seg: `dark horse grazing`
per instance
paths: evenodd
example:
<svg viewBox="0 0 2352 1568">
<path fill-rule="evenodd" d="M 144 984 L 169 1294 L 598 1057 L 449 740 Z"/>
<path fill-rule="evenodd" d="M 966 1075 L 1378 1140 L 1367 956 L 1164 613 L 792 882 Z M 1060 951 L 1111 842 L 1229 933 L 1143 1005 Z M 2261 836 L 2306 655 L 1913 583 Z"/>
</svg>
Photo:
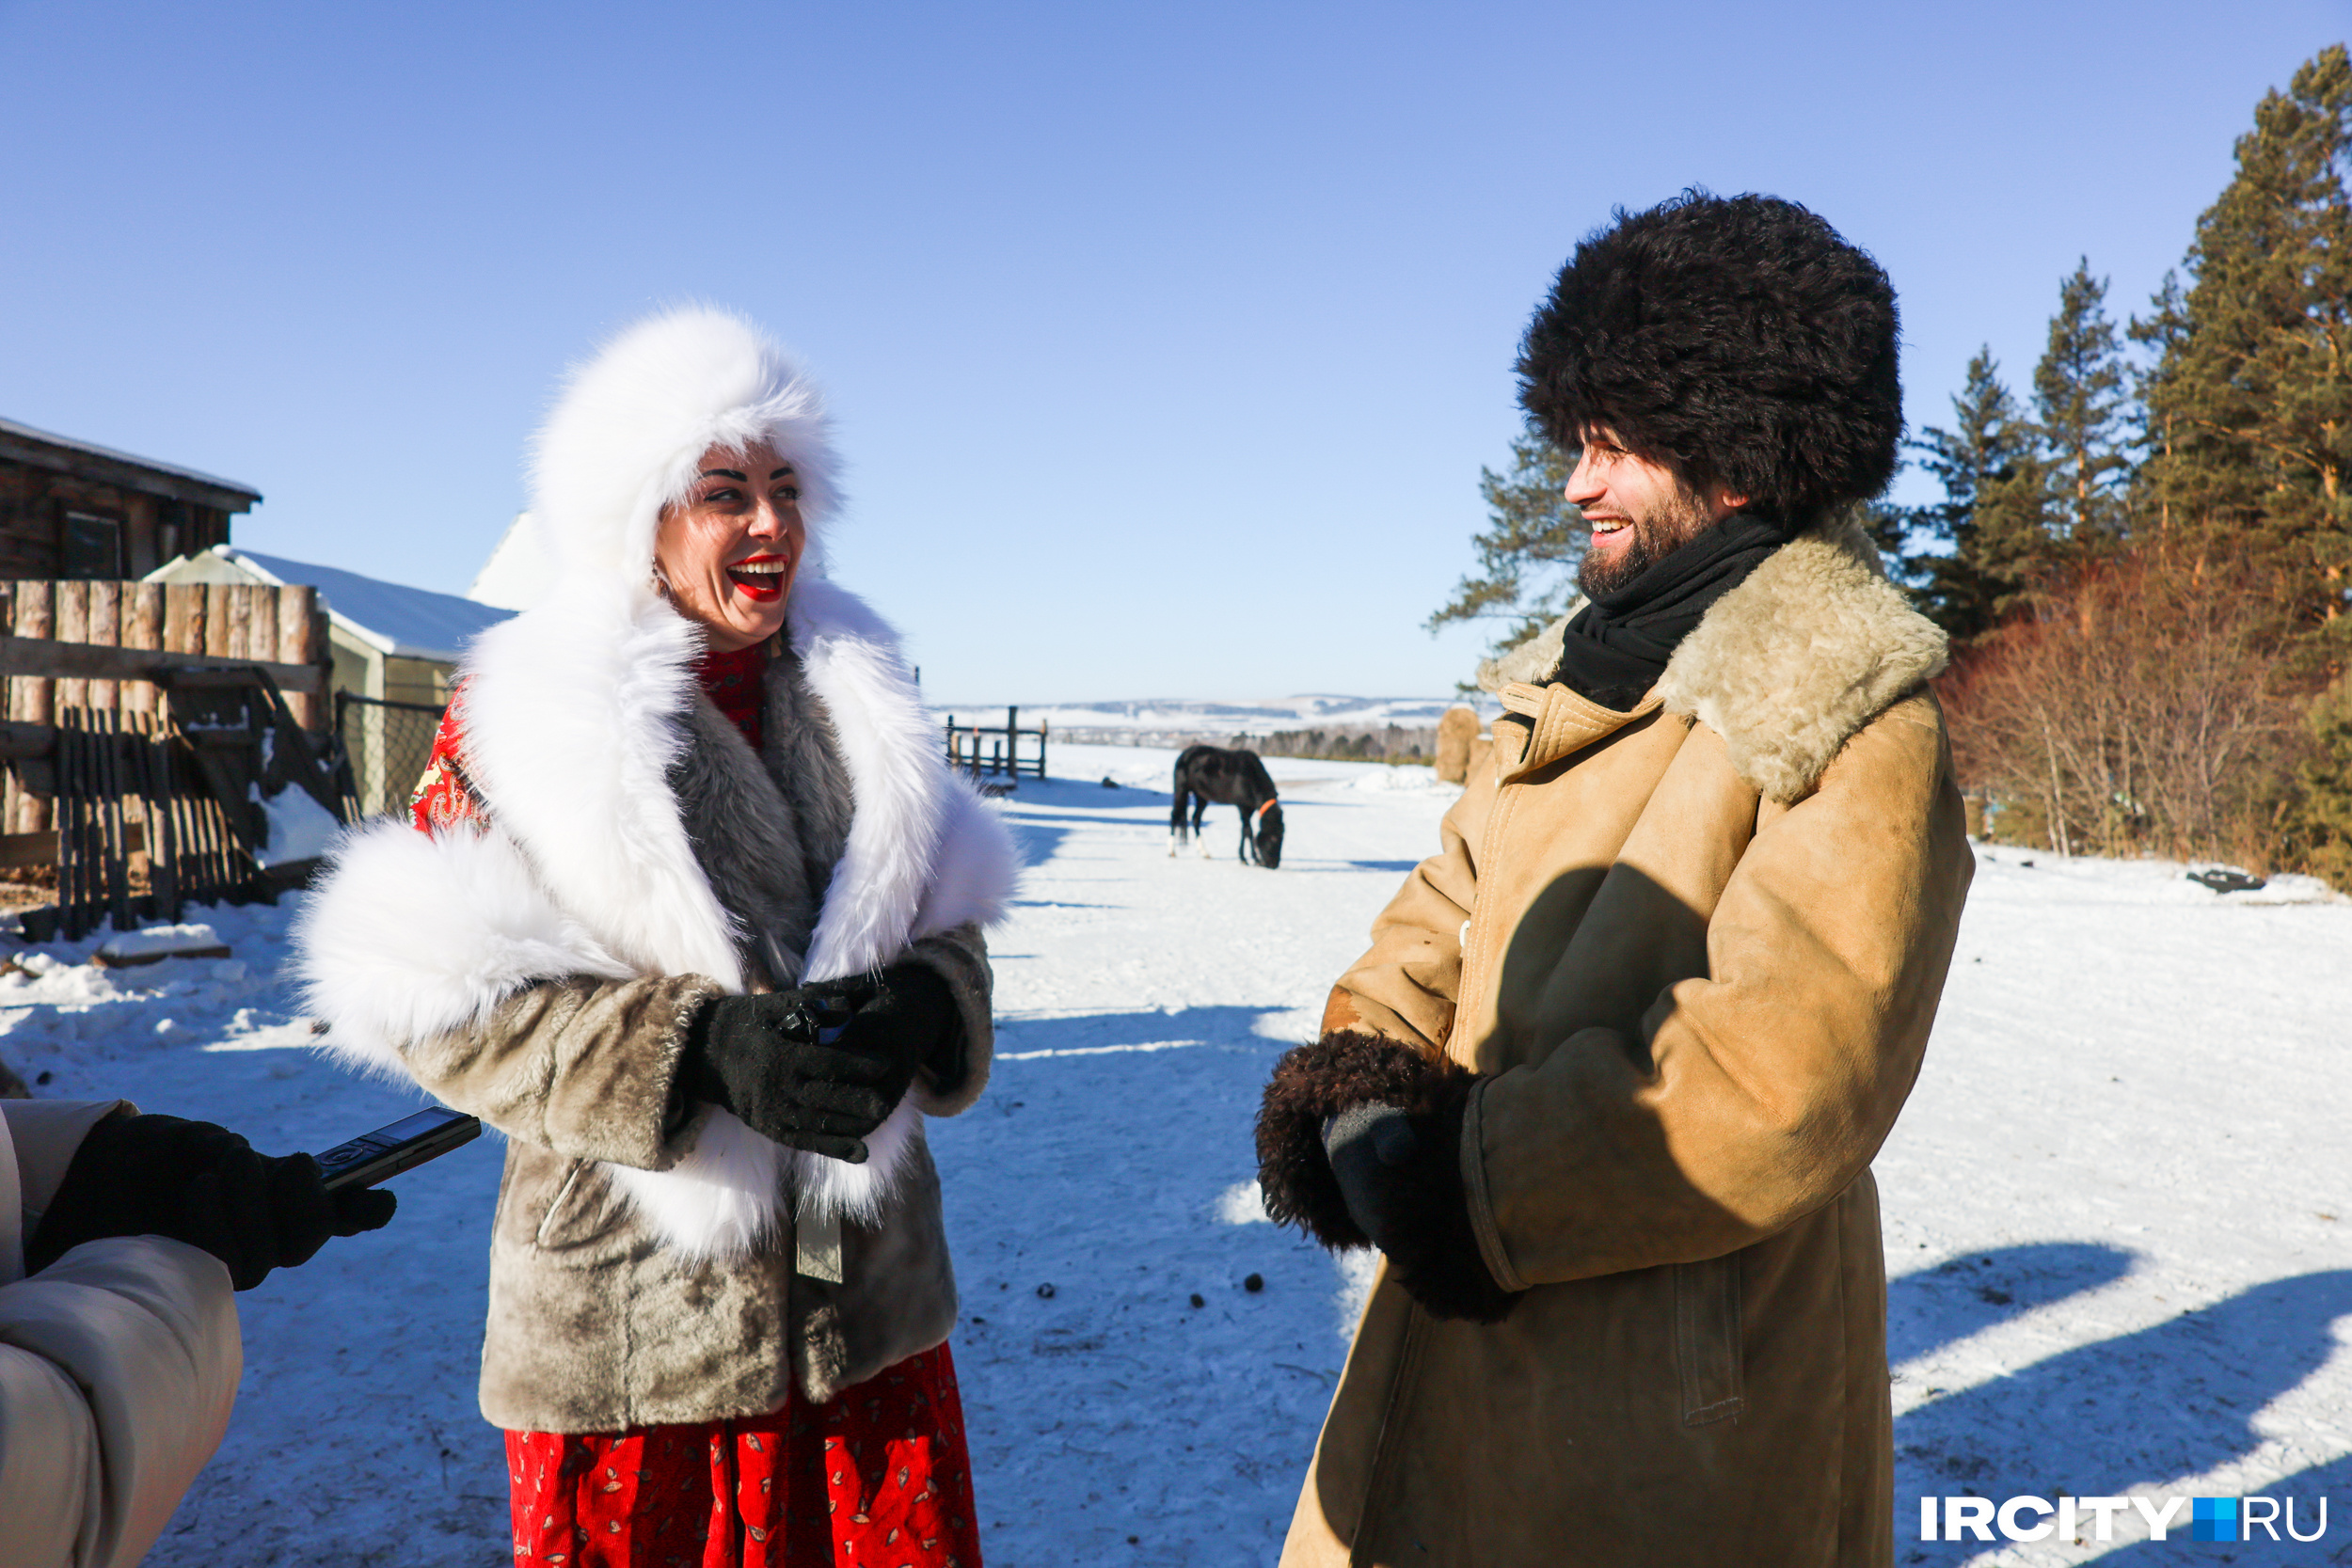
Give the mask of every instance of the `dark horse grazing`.
<svg viewBox="0 0 2352 1568">
<path fill-rule="evenodd" d="M 1279 866 L 1284 828 L 1275 787 L 1259 755 L 1251 751 L 1222 749 L 1203 744 L 1191 746 L 1181 754 L 1174 768 L 1171 857 L 1190 835 L 1198 835 L 1208 804 L 1222 803 L 1236 805 L 1241 813 L 1241 858 L 1271 869 Z"/>
</svg>

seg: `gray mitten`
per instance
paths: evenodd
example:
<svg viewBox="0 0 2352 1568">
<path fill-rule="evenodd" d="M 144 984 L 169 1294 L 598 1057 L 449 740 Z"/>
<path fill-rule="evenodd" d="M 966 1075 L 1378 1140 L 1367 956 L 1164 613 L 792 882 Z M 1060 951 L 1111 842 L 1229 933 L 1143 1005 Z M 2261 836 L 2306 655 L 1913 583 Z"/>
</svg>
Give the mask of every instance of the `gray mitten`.
<svg viewBox="0 0 2352 1568">
<path fill-rule="evenodd" d="M 1375 1245 L 1390 1251 L 1393 1243 L 1396 1174 L 1410 1166 L 1421 1145 L 1411 1116 L 1400 1107 L 1374 1101 L 1355 1105 L 1325 1121 L 1323 1137 L 1326 1152 L 1352 1218 Z"/>
</svg>

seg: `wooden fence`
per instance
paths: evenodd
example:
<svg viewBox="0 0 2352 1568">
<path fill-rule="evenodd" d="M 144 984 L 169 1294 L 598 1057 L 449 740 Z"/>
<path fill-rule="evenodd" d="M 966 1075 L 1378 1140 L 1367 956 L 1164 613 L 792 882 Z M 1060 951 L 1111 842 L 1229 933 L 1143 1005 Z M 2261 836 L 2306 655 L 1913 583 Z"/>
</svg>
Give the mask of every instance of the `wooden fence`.
<svg viewBox="0 0 2352 1568">
<path fill-rule="evenodd" d="M 1047 726 L 1041 720 L 1036 729 L 1023 730 L 1017 724 L 1018 706 L 1009 706 L 1004 726 L 960 725 L 952 714 L 946 721 L 946 759 L 952 768 L 967 772 L 977 780 L 987 774 L 1002 774 L 1016 780 L 1025 774 L 1043 780 L 1046 775 Z M 1034 738 L 1034 755 L 1022 756 L 1022 740 Z"/>
<path fill-rule="evenodd" d="M 68 708 L 58 727 L 55 833 L 24 835 L 36 841 L 53 840 L 57 893 L 53 911 L 33 911 L 25 934 L 78 940 L 109 915 L 119 931 L 144 919 L 179 920 L 185 905 L 239 896 L 254 883 L 257 869 L 185 738 L 147 714 Z"/>
<path fill-rule="evenodd" d="M 31 579 L 0 582 L 0 625 L 9 632 L 0 664 L 8 688 L 5 729 L 0 729 L 0 756 L 8 763 L 5 785 L 0 787 L 0 832 L 22 835 L 55 831 L 59 716 L 71 710 L 116 716 L 114 733 L 151 733 L 164 721 L 165 695 L 147 671 L 230 662 L 258 666 L 269 675 L 297 727 L 317 733 L 329 725 L 329 649 L 325 613 L 312 588 Z"/>
<path fill-rule="evenodd" d="M 269 806 L 297 785 L 332 816 L 346 820 L 347 766 L 325 719 L 331 710 L 326 622 L 313 589 L 30 579 L 0 582 L 0 677 L 7 679 L 7 720 L 0 721 L 0 867 L 55 866 L 55 907 L 24 911 L 24 931 L 32 940 L 79 939 L 111 915 L 119 929 L 151 918 L 177 919 L 184 903 L 241 897 L 297 882 L 309 868 L 269 852 Z"/>
</svg>

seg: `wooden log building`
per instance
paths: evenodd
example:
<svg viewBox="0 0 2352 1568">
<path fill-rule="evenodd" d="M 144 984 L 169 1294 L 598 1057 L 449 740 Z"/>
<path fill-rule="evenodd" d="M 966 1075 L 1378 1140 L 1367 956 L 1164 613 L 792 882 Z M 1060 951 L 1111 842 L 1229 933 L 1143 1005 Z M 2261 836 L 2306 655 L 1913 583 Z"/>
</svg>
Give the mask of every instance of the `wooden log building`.
<svg viewBox="0 0 2352 1568">
<path fill-rule="evenodd" d="M 170 561 L 229 541 L 230 516 L 248 511 L 262 498 L 247 485 L 0 420 L 0 579 L 121 580 L 140 578 Z"/>
<path fill-rule="evenodd" d="M 248 511 L 262 498 L 252 486 L 0 419 L 0 628 L 18 637 L 235 658 L 321 662 L 325 657 L 325 622 L 307 588 L 299 597 L 250 594 L 248 603 L 223 599 L 206 622 L 203 590 L 169 603 L 163 588 L 142 588 L 136 581 L 179 556 L 228 542 L 231 516 Z M 0 831 L 19 833 L 51 827 L 56 768 L 45 748 L 21 756 L 13 746 L 24 735 L 52 733 L 61 709 L 120 711 L 126 721 L 151 723 L 159 705 L 155 688 L 147 682 L 11 675 L 6 682 L 11 749 L 0 785 Z M 324 682 L 299 699 L 311 724 L 324 723 Z"/>
</svg>

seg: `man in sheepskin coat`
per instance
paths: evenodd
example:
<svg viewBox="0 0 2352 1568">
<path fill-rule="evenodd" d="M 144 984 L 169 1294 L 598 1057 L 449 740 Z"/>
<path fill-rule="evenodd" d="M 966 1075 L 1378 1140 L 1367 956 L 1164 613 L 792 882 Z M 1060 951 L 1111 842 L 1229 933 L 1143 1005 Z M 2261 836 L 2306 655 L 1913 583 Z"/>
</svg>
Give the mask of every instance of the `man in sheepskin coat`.
<svg viewBox="0 0 2352 1568">
<path fill-rule="evenodd" d="M 970 1106 L 989 1076 L 991 980 L 979 927 L 1000 915 L 1014 866 L 1002 823 L 946 765 L 896 637 L 863 602 L 823 577 L 820 530 L 836 504 L 828 420 L 804 374 L 745 322 L 693 309 L 641 322 L 578 372 L 537 438 L 532 511 L 560 570 L 544 601 L 476 640 L 411 824 L 372 825 L 345 840 L 301 918 L 298 960 L 331 1051 L 485 1117 L 510 1139 L 492 1241 L 480 1405 L 509 1435 L 518 1556 L 583 1564 L 648 1560 L 654 1538 L 691 1561 L 832 1562 L 871 1548 L 893 1562 L 976 1561 L 976 1528 L 946 1339 L 957 1310 L 937 1179 L 919 1121 Z"/>
<path fill-rule="evenodd" d="M 1890 479 L 1900 431 L 1895 296 L 1878 265 L 1797 205 L 1692 193 L 1588 237 L 1531 324 L 1519 363 L 1525 405 L 1580 462 L 1565 492 L 1592 527 L 1584 608 L 1486 672 L 1502 702 L 1493 752 L 1329 998 L 1321 1038 L 1279 1063 L 1258 1125 L 1266 1206 L 1333 1246 L 1376 1244 L 1386 1256 L 1294 1516 L 1285 1565 L 1864 1565 L 1892 1560 L 1892 1454 L 1880 1226 L 1869 1164 L 1914 1083 L 1946 974 L 1973 863 L 1931 677 L 1946 662 L 1945 640 L 1888 583 L 1849 510 Z"/>
</svg>

